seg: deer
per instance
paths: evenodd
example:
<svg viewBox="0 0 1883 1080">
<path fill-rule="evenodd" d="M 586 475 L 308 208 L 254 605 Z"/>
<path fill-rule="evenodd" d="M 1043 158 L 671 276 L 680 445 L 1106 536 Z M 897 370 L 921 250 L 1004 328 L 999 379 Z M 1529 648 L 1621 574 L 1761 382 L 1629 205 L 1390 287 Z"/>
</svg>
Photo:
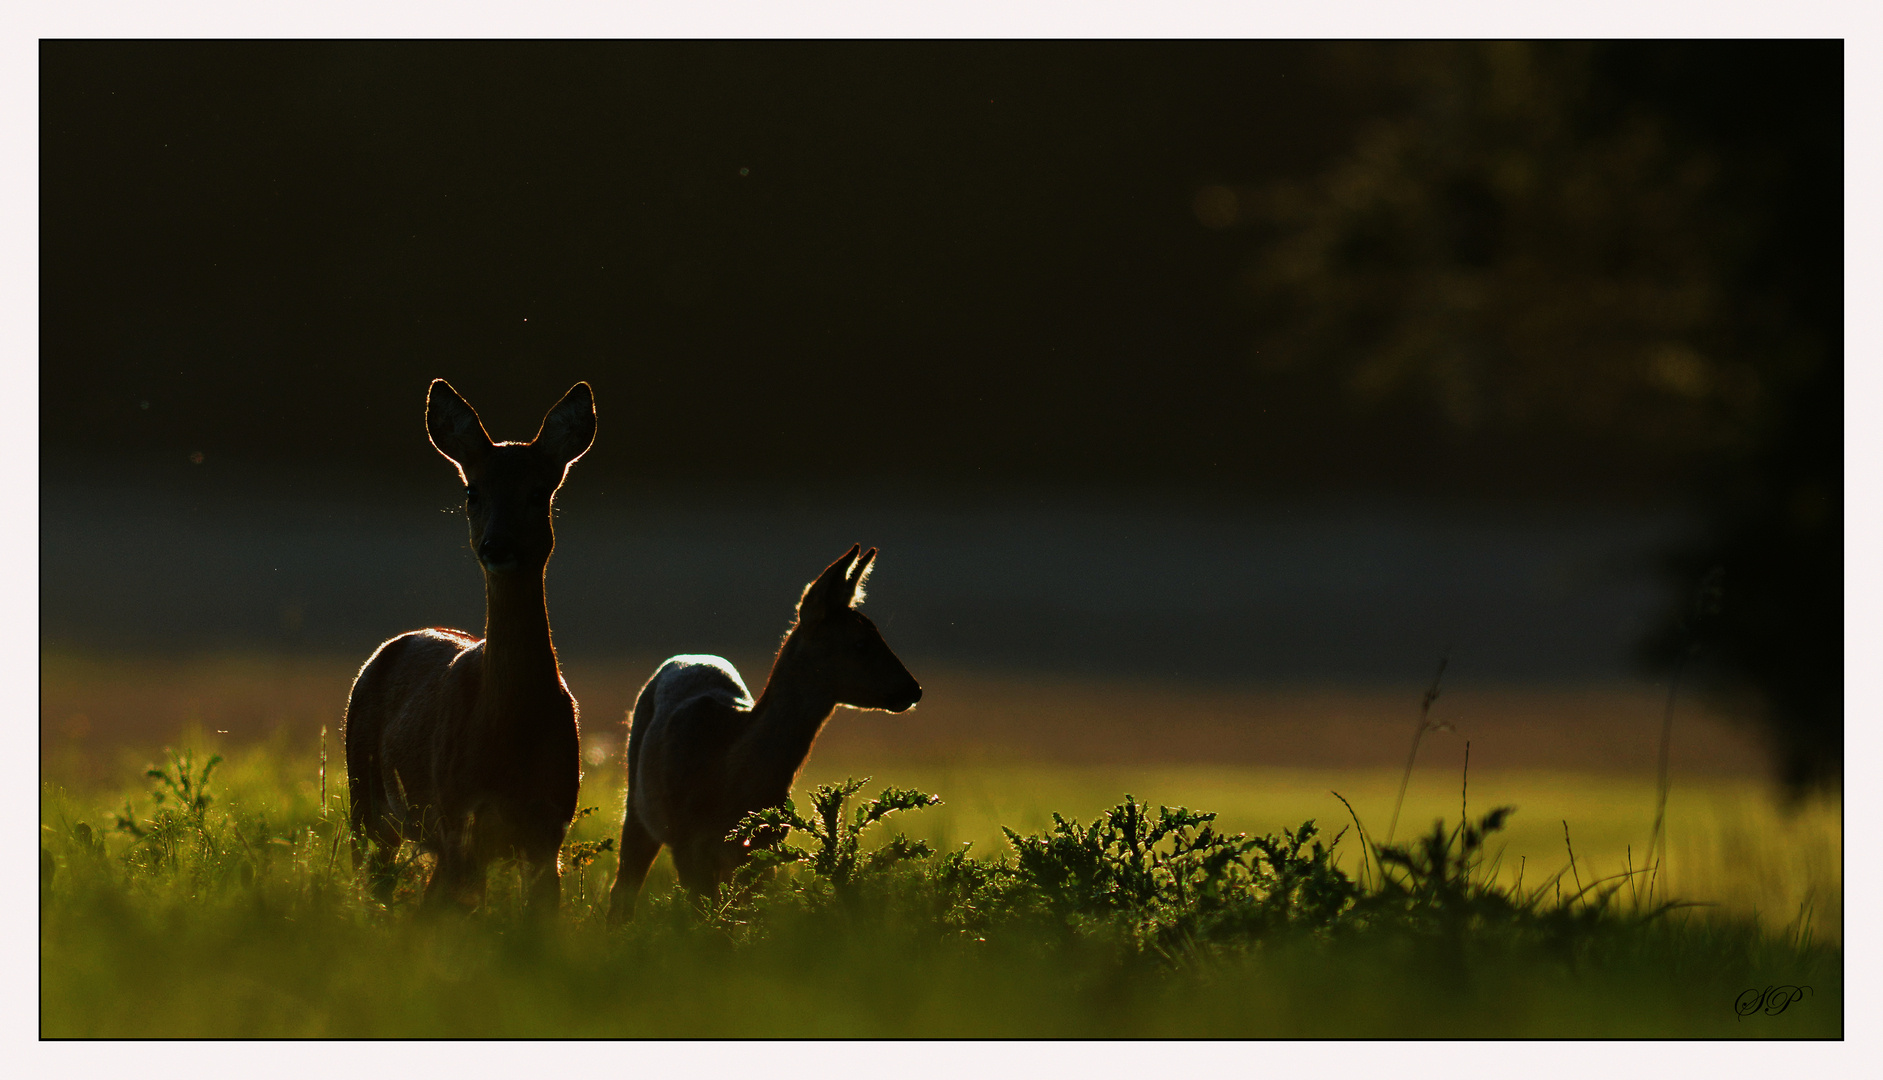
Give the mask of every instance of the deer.
<svg viewBox="0 0 1883 1080">
<path fill-rule="evenodd" d="M 681 884 L 694 895 L 715 895 L 750 852 L 726 837 L 743 815 L 785 802 L 819 734 L 839 704 L 859 709 L 903 713 L 920 701 L 922 689 L 884 640 L 876 625 L 858 609 L 878 549 L 860 553 L 856 544 L 803 589 L 793 623 L 778 650 L 762 693 L 754 700 L 736 668 L 721 656 L 680 655 L 667 659 L 641 689 L 631 711 L 626 754 L 627 794 L 608 918 L 610 925 L 631 919 L 638 894 L 661 847 L 668 846 Z"/>
<path fill-rule="evenodd" d="M 553 502 L 572 466 L 592 445 L 596 424 L 592 388 L 580 381 L 548 412 L 531 442 L 493 442 L 474 409 L 442 378 L 427 391 L 426 428 L 432 445 L 456 468 L 463 485 L 471 548 L 483 574 L 486 606 L 483 637 L 440 626 L 412 631 L 383 642 L 361 668 L 351 686 L 343 729 L 356 871 L 361 861 L 360 847 L 371 839 L 373 890 L 383 902 L 391 898 L 398 850 L 406 840 L 435 858 L 420 909 L 481 903 L 490 860 L 517 855 L 523 868 L 528 911 L 553 913 L 560 904 L 559 852 L 575 813 L 581 773 L 578 708 L 561 674 L 547 616 L 544 575 L 553 546 Z"/>
</svg>

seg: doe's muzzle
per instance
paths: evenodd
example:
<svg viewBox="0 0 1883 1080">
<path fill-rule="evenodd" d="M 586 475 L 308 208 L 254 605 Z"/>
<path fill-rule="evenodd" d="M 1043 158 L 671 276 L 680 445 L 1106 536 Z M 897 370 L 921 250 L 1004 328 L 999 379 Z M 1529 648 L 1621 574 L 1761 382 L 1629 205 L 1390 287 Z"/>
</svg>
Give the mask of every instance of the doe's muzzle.
<svg viewBox="0 0 1883 1080">
<path fill-rule="evenodd" d="M 494 572 L 502 572 L 515 569 L 518 564 L 518 553 L 514 544 L 498 538 L 488 538 L 479 544 L 476 553 L 479 561 L 485 569 Z"/>
</svg>

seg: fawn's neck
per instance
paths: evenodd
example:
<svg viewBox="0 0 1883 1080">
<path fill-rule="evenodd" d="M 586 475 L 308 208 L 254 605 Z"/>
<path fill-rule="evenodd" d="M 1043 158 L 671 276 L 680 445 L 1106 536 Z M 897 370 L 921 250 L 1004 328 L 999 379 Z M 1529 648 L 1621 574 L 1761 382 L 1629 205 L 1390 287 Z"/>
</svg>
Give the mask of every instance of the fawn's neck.
<svg viewBox="0 0 1883 1080">
<path fill-rule="evenodd" d="M 786 797 L 816 738 L 838 703 L 836 693 L 804 660 L 795 629 L 781 647 L 762 693 L 753 706 L 751 722 L 740 742 L 737 756 L 740 787 L 762 795 L 768 802 Z"/>
<path fill-rule="evenodd" d="M 487 700 L 506 700 L 560 689 L 560 675 L 547 618 L 543 571 L 521 570 L 505 574 L 486 573 L 486 613 L 482 693 Z"/>
</svg>

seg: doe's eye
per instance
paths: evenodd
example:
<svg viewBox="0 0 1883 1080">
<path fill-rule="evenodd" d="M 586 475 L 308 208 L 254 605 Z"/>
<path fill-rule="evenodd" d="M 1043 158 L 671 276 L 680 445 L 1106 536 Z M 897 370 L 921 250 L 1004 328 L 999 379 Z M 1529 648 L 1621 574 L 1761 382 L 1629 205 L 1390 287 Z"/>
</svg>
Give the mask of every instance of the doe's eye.
<svg viewBox="0 0 1883 1080">
<path fill-rule="evenodd" d="M 465 490 L 465 496 L 467 503 L 476 503 L 480 496 L 478 490 L 473 486 L 467 486 Z"/>
</svg>

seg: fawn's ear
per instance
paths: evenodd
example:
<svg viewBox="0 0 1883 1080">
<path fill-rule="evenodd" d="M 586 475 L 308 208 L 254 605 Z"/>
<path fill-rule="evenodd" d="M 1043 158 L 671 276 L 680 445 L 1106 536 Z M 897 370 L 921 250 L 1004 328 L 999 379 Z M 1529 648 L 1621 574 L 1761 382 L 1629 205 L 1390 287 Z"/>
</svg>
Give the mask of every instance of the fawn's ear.
<svg viewBox="0 0 1883 1080">
<path fill-rule="evenodd" d="M 533 442 L 552 457 L 563 462 L 565 469 L 584 454 L 592 445 L 596 430 L 596 418 L 591 386 L 585 381 L 576 383 L 548 413 Z"/>
<path fill-rule="evenodd" d="M 459 467 L 460 472 L 479 463 L 492 444 L 475 411 L 444 379 L 435 379 L 428 388 L 426 421 L 429 438 L 436 449 Z"/>
<path fill-rule="evenodd" d="M 860 550 L 860 544 L 856 544 L 828 567 L 803 591 L 799 606 L 800 617 L 813 616 L 835 609 L 848 607 L 853 595 L 853 586 L 850 580 L 850 570 Z"/>
<path fill-rule="evenodd" d="M 860 605 L 865 599 L 865 586 L 866 580 L 873 567 L 878 550 L 873 547 L 862 554 L 849 578 L 849 593 L 848 606 Z"/>
</svg>

